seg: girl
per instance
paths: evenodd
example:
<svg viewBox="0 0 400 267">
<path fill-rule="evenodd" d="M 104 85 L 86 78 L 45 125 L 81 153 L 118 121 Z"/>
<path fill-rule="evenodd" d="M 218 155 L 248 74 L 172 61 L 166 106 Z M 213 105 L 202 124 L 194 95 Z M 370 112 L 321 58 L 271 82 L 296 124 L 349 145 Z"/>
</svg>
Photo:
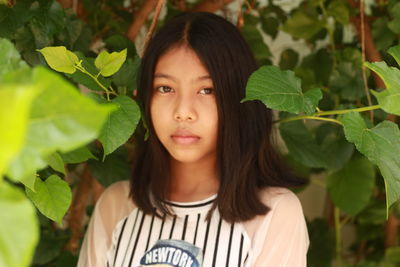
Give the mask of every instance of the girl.
<svg viewBox="0 0 400 267">
<path fill-rule="evenodd" d="M 138 146 L 137 156 L 131 181 L 117 182 L 108 188 L 97 203 L 82 246 L 78 266 L 82 267 L 181 266 L 291 266 L 306 266 L 306 254 L 309 243 L 305 221 L 300 203 L 296 195 L 284 187 L 303 185 L 301 181 L 287 171 L 281 162 L 271 143 L 272 113 L 260 101 L 240 102 L 245 96 L 246 83 L 251 73 L 258 69 L 255 60 L 248 46 L 236 28 L 222 17 L 209 13 L 190 13 L 177 16 L 164 25 L 150 42 L 143 56 L 138 79 L 139 101 L 143 109 L 145 123 L 148 127 L 149 138 Z"/>
</svg>

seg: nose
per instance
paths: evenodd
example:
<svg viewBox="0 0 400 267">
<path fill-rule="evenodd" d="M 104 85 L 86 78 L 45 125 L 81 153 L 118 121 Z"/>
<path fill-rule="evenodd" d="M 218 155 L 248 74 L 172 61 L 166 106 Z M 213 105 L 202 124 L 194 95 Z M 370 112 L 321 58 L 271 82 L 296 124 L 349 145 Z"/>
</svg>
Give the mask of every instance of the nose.
<svg viewBox="0 0 400 267">
<path fill-rule="evenodd" d="M 177 99 L 176 103 L 176 107 L 174 113 L 174 119 L 177 121 L 193 121 L 197 119 L 197 117 L 193 101 L 187 97 L 181 96 Z"/>
</svg>

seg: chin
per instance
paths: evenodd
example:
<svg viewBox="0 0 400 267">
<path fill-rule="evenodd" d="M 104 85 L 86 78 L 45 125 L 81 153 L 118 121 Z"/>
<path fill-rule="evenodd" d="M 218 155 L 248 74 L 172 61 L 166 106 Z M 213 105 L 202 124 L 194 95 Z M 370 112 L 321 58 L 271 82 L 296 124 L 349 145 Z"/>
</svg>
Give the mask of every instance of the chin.
<svg viewBox="0 0 400 267">
<path fill-rule="evenodd" d="M 201 161 L 201 158 L 193 156 L 185 156 L 171 155 L 171 156 L 173 159 L 174 160 L 181 163 L 185 163 L 189 164 L 196 163 Z"/>
<path fill-rule="evenodd" d="M 173 160 L 174 160 L 181 163 L 188 163 L 188 164 L 200 162 L 200 161 L 204 160 L 205 156 L 206 155 L 199 155 L 197 151 L 193 151 L 189 152 L 185 151 L 180 153 L 178 152 L 170 153 L 171 156 Z"/>
</svg>

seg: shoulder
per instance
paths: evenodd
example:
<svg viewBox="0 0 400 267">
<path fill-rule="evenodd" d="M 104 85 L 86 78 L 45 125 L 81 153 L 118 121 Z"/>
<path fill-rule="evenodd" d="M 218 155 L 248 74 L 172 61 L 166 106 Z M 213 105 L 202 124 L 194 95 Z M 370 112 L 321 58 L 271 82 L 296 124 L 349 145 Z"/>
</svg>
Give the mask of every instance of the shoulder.
<svg viewBox="0 0 400 267">
<path fill-rule="evenodd" d="M 268 213 L 264 215 L 260 215 L 253 218 L 252 220 L 245 222 L 245 227 L 251 239 L 258 232 L 261 230 L 264 231 L 268 229 L 272 220 L 276 221 L 281 219 L 288 222 L 296 223 L 296 221 L 304 221 L 304 217 L 301 203 L 296 194 L 290 190 L 286 188 L 280 187 L 267 187 L 269 188 L 262 189 L 259 193 L 259 197 L 263 204 L 264 204 L 270 209 Z"/>
<path fill-rule="evenodd" d="M 107 214 L 113 215 L 117 218 L 121 218 L 129 214 L 131 210 L 133 210 L 135 206 L 132 201 L 132 200 L 129 196 L 130 188 L 129 181 L 119 181 L 114 183 L 105 189 L 101 196 L 96 204 L 97 208 L 101 212 L 107 212 Z"/>
<path fill-rule="evenodd" d="M 262 202 L 270 208 L 272 212 L 285 212 L 302 211 L 302 207 L 297 195 L 290 190 L 286 188 L 280 187 L 269 187 L 260 191 L 259 196 Z"/>
<path fill-rule="evenodd" d="M 125 180 L 123 181 L 119 181 L 114 183 L 107 187 L 103 193 L 102 194 L 101 198 L 105 199 L 118 197 L 119 198 L 128 198 L 129 196 L 129 189 L 130 191 L 129 185 L 129 181 Z"/>
<path fill-rule="evenodd" d="M 309 240 L 307 227 L 301 203 L 296 194 L 288 189 L 279 187 L 271 187 L 260 191 L 260 198 L 264 204 L 268 206 L 270 210 L 267 214 L 259 216 L 250 221 L 246 228 L 247 232 L 251 231 L 251 235 L 252 245 L 255 257 L 254 259 L 255 263 L 254 266 L 306 266 L 306 256 L 309 245 Z"/>
</svg>

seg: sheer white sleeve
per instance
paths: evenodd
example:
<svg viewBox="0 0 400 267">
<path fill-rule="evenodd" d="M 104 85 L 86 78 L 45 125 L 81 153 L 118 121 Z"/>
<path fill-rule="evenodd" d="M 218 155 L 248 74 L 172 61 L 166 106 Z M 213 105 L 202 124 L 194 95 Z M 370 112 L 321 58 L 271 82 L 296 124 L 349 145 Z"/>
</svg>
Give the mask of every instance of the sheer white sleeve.
<svg viewBox="0 0 400 267">
<path fill-rule="evenodd" d="M 129 214 L 134 207 L 133 203 L 129 198 L 129 181 L 122 181 L 113 184 L 106 189 L 101 196 L 95 206 L 95 208 L 90 220 L 79 255 L 78 267 L 106 267 L 106 253 L 112 243 L 112 236 L 114 228 L 120 220 Z"/>
<path fill-rule="evenodd" d="M 254 233 L 253 243 L 255 255 L 253 267 L 273 266 L 278 267 L 306 267 L 307 255 L 309 244 L 309 240 L 307 228 L 301 204 L 296 195 L 289 190 L 285 189 L 280 189 L 281 193 L 277 194 L 274 201 L 269 205 L 271 211 L 263 218 Z"/>
</svg>

